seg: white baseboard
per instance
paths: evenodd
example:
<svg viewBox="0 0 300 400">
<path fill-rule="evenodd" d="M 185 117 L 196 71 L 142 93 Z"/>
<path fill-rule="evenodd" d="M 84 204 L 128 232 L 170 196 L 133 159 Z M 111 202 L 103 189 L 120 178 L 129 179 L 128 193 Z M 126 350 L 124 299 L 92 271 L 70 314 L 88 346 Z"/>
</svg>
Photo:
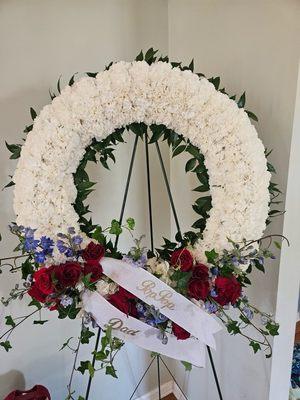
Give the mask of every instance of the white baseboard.
<svg viewBox="0 0 300 400">
<path fill-rule="evenodd" d="M 169 381 L 161 385 L 161 395 L 164 397 L 173 392 L 173 381 Z M 158 398 L 158 388 L 151 391 L 136 399 L 137 400 L 157 400 Z"/>
<path fill-rule="evenodd" d="M 174 381 L 169 381 L 162 385 L 161 386 L 161 395 L 164 397 L 168 395 L 169 394 L 173 393 L 178 400 L 184 400 L 184 397 L 180 391 Z M 137 400 L 157 400 L 158 398 L 158 388 L 151 391 L 136 399 Z"/>
</svg>

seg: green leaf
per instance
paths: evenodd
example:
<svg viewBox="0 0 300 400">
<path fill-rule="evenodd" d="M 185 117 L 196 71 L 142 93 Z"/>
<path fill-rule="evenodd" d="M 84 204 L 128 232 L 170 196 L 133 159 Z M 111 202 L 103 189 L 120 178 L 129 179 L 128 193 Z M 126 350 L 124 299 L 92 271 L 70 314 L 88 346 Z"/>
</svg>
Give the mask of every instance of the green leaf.
<svg viewBox="0 0 300 400">
<path fill-rule="evenodd" d="M 67 339 L 66 342 L 64 342 L 62 346 L 59 350 L 60 351 L 61 351 L 67 347 L 68 347 L 70 342 L 73 338 L 74 337 L 71 337 Z"/>
<path fill-rule="evenodd" d="M 115 378 L 119 378 L 118 377 L 116 374 L 116 370 L 112 365 L 108 365 L 106 368 L 105 373 L 107 375 L 109 375 Z"/>
<path fill-rule="evenodd" d="M 88 344 L 91 337 L 92 337 L 96 334 L 88 329 L 90 328 L 84 328 L 84 330 L 83 328 L 81 332 L 81 336 L 80 338 L 81 344 Z"/>
<path fill-rule="evenodd" d="M 135 60 L 138 61 L 143 61 L 144 58 L 142 50 L 141 50 L 139 54 L 138 55 Z"/>
<path fill-rule="evenodd" d="M 153 134 L 149 142 L 149 143 L 153 143 L 157 142 L 164 133 L 165 128 L 164 125 L 156 125 L 152 124 L 154 125 L 150 125 L 150 128 Z"/>
<path fill-rule="evenodd" d="M 11 181 L 2 188 L 4 189 L 10 187 L 15 185 L 16 184 L 12 181 Z"/>
<path fill-rule="evenodd" d="M 271 163 L 267 162 L 267 168 L 269 172 L 276 173 L 276 171 L 274 167 Z"/>
<path fill-rule="evenodd" d="M 34 319 L 33 324 L 38 325 L 43 325 L 49 321 L 50 320 L 35 320 Z"/>
<path fill-rule="evenodd" d="M 9 316 L 5 316 L 5 320 L 6 320 L 5 324 L 9 326 L 15 327 L 16 325 L 12 317 L 10 316 L 12 315 L 7 315 Z"/>
<path fill-rule="evenodd" d="M 279 331 L 278 333 L 279 328 L 279 324 L 275 323 L 274 323 L 271 321 L 270 321 L 266 324 L 265 328 L 266 326 L 266 328 L 269 332 L 271 336 L 275 336 L 279 335 Z"/>
<path fill-rule="evenodd" d="M 178 146 L 174 149 L 174 150 L 172 154 L 172 157 L 174 157 L 180 154 L 184 151 L 185 151 L 186 147 L 186 145 L 180 145 Z"/>
<path fill-rule="evenodd" d="M 7 353 L 12 347 L 10 343 L 10 341 L 6 340 L 7 341 L 0 342 L 0 346 L 2 346 L 6 351 Z"/>
<path fill-rule="evenodd" d="M 212 251 L 205 251 L 205 253 L 207 260 L 208 263 L 214 264 L 219 254 L 215 251 L 215 249 L 210 250 Z"/>
<path fill-rule="evenodd" d="M 246 100 L 246 98 L 245 91 L 241 96 L 237 103 L 237 104 L 239 108 L 243 108 L 245 106 Z"/>
<path fill-rule="evenodd" d="M 32 299 L 30 303 L 29 302 L 28 306 L 33 306 L 37 307 L 38 311 L 39 310 L 43 307 L 42 306 L 36 299 Z"/>
<path fill-rule="evenodd" d="M 249 345 L 250 346 L 251 346 L 255 354 L 256 352 L 257 354 L 257 351 L 261 349 L 261 348 L 260 344 L 254 341 L 251 341 Z"/>
<path fill-rule="evenodd" d="M 135 221 L 134 219 L 130 217 L 129 219 L 128 217 L 126 221 L 128 229 L 133 230 L 134 230 L 135 226 Z"/>
<path fill-rule="evenodd" d="M 239 322 L 232 320 L 226 324 L 227 330 L 230 334 L 234 334 L 232 335 L 238 334 L 240 333 L 240 329 L 238 325 L 238 323 Z"/>
<path fill-rule="evenodd" d="M 118 221 L 114 219 L 113 221 L 112 219 L 111 226 L 109 232 L 111 234 L 116 235 L 120 235 L 122 233 L 122 229 L 120 224 L 119 221 Z"/>
<path fill-rule="evenodd" d="M 184 361 L 181 361 L 181 362 L 185 368 L 185 372 L 186 371 L 190 372 L 192 369 L 192 364 L 188 362 Z"/>
<path fill-rule="evenodd" d="M 281 243 L 277 242 L 279 241 L 274 241 L 274 245 L 279 249 L 281 249 Z"/>
<path fill-rule="evenodd" d="M 86 372 L 84 371 L 88 371 L 91 377 L 93 377 L 95 372 L 94 368 L 89 360 L 85 361 L 81 361 L 80 363 L 80 366 L 76 369 L 83 374 Z"/>
<path fill-rule="evenodd" d="M 187 162 L 185 167 L 185 171 L 187 172 L 193 170 L 196 165 L 197 161 L 195 158 L 193 158 L 188 161 Z"/>
<path fill-rule="evenodd" d="M 194 59 L 192 59 L 188 67 L 193 73 L 194 71 Z"/>
<path fill-rule="evenodd" d="M 37 114 L 35 110 L 31 107 L 30 110 L 30 114 L 33 121 L 37 116 Z"/>
<path fill-rule="evenodd" d="M 209 187 L 205 185 L 200 185 L 202 186 L 199 186 L 193 189 L 193 191 L 200 192 L 207 192 L 209 189 Z"/>
<path fill-rule="evenodd" d="M 28 276 L 33 274 L 34 270 L 33 266 L 29 259 L 26 259 L 21 265 L 22 277 L 25 281 Z"/>
<path fill-rule="evenodd" d="M 258 117 L 252 112 L 248 110 L 245 110 L 245 111 L 250 119 L 254 120 L 254 121 L 258 122 Z"/>
<path fill-rule="evenodd" d="M 57 89 L 60 95 L 61 91 L 61 83 L 60 85 L 61 80 L 61 76 L 60 76 L 57 83 Z"/>
</svg>

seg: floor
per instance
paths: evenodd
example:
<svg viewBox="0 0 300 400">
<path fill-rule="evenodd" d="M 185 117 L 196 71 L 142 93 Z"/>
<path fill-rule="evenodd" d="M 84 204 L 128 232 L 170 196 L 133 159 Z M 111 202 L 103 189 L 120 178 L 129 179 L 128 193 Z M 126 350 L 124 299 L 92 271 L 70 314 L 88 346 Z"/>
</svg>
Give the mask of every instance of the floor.
<svg viewBox="0 0 300 400">
<path fill-rule="evenodd" d="M 169 395 L 163 398 L 162 400 L 177 400 L 175 396 L 173 394 L 169 394 Z"/>
</svg>

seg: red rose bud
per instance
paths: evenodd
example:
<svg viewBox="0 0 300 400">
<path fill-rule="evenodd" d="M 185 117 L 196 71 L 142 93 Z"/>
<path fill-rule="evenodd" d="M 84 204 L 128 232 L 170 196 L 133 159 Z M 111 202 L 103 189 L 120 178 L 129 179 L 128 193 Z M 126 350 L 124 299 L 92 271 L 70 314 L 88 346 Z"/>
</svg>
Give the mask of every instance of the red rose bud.
<svg viewBox="0 0 300 400">
<path fill-rule="evenodd" d="M 73 262 L 67 262 L 67 263 L 56 266 L 55 271 L 55 277 L 58 281 L 58 285 L 63 288 L 70 287 L 74 287 L 79 280 L 81 273 L 81 266 L 79 263 Z"/>
<path fill-rule="evenodd" d="M 46 295 L 52 294 L 54 291 L 54 287 L 53 285 L 51 276 L 52 268 L 42 268 L 40 269 L 34 273 L 33 278 L 35 283 L 34 284 L 37 289 L 41 292 Z"/>
<path fill-rule="evenodd" d="M 208 280 L 209 275 L 208 268 L 207 266 L 201 263 L 199 263 L 195 265 L 193 269 L 193 275 L 191 275 L 195 278 L 203 280 Z"/>
<path fill-rule="evenodd" d="M 182 271 L 186 272 L 192 269 L 193 265 L 193 258 L 191 254 L 188 250 L 184 248 L 185 249 L 179 249 L 174 251 L 171 257 L 171 265 L 175 266 L 179 266 Z"/>
<path fill-rule="evenodd" d="M 178 340 L 185 340 L 189 338 L 191 334 L 184 329 L 178 325 L 173 322 L 172 323 L 172 333 L 176 336 Z"/>
<path fill-rule="evenodd" d="M 202 300 L 204 301 L 207 297 L 209 293 L 209 289 L 210 289 L 208 280 L 204 280 L 193 278 L 189 281 L 188 286 L 188 296 L 197 300 Z"/>
<path fill-rule="evenodd" d="M 101 259 L 102 259 L 105 254 L 105 248 L 101 244 L 93 243 L 95 242 L 90 242 L 87 247 L 83 250 L 82 254 L 82 258 L 87 262 L 90 264 L 94 264 L 97 265 Z"/>
<path fill-rule="evenodd" d="M 101 278 L 103 271 L 101 264 L 98 263 L 97 265 L 88 263 L 87 262 L 84 266 L 84 270 L 83 272 L 85 276 L 91 274 L 90 277 L 90 282 L 95 282 L 99 280 Z"/>
<path fill-rule="evenodd" d="M 217 296 L 213 298 L 217 302 L 222 306 L 229 304 L 229 303 L 234 304 L 238 299 L 241 295 L 241 286 L 240 284 L 234 276 L 228 277 L 226 277 L 218 276 L 215 281 L 215 288 L 217 292 Z"/>
</svg>

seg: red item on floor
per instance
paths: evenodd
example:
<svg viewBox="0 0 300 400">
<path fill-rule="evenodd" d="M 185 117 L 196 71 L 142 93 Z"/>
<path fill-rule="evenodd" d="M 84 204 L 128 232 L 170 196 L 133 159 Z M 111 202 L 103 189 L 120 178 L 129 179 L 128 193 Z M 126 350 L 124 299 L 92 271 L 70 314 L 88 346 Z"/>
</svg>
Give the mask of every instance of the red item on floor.
<svg viewBox="0 0 300 400">
<path fill-rule="evenodd" d="M 4 400 L 51 400 L 51 398 L 49 392 L 45 387 L 40 385 L 35 385 L 31 390 L 25 391 L 21 391 L 17 390 L 9 394 Z"/>
</svg>

